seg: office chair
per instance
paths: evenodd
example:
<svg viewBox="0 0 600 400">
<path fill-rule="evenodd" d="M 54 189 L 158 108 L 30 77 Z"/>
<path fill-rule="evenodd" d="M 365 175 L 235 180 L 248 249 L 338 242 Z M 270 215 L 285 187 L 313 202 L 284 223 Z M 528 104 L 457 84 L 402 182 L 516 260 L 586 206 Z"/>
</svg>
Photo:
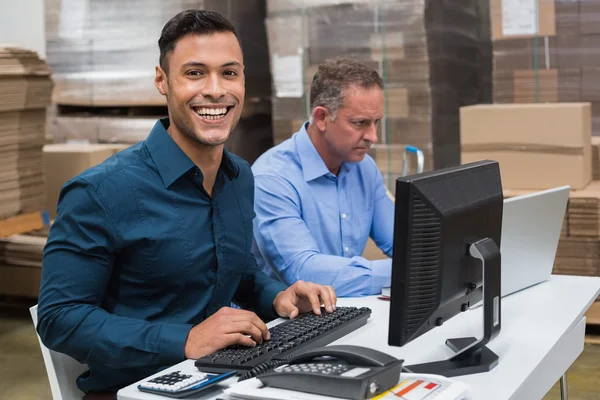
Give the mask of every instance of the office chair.
<svg viewBox="0 0 600 400">
<path fill-rule="evenodd" d="M 37 324 L 38 320 L 37 311 L 37 304 L 30 308 L 30 312 L 43 357 L 50 385 L 53 400 L 65 400 L 80 399 L 85 395 L 76 387 L 76 379 L 79 375 L 87 370 L 87 365 L 79 363 L 78 361 L 64 354 L 49 349 L 42 343 L 41 339 L 37 333 Z"/>
</svg>

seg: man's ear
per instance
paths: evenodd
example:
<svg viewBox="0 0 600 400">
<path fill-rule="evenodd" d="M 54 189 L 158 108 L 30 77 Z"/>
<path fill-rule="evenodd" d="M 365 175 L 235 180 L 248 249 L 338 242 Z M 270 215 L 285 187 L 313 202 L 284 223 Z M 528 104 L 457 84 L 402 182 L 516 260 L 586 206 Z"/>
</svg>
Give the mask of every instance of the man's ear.
<svg viewBox="0 0 600 400">
<path fill-rule="evenodd" d="M 323 132 L 326 131 L 327 123 L 330 122 L 330 114 L 328 109 L 322 106 L 318 106 L 313 109 L 312 117 L 313 115 L 313 120 L 319 131 Z"/>
<path fill-rule="evenodd" d="M 155 85 L 160 93 L 161 95 L 166 96 L 168 92 L 168 80 L 166 72 L 159 66 L 156 66 Z"/>
</svg>

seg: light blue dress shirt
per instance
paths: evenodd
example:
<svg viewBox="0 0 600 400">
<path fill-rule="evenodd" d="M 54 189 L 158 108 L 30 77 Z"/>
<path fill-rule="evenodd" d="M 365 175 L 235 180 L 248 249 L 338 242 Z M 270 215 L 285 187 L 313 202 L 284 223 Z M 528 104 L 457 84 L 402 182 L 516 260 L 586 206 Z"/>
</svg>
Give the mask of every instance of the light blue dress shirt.
<svg viewBox="0 0 600 400">
<path fill-rule="evenodd" d="M 255 198 L 254 241 L 252 251 L 258 263 L 265 273 L 288 284 L 302 280 L 333 286 L 338 296 L 357 296 L 379 294 L 383 286 L 389 286 L 391 275 L 391 259 L 371 261 L 361 257 L 369 236 L 386 255 L 392 257 L 394 212 L 394 202 L 387 196 L 382 176 L 372 158 L 368 155 L 359 163 L 343 163 L 337 176 L 333 175 L 328 169 L 308 136 L 305 125 L 289 139 L 269 150 L 256 160 L 252 168 L 255 178 Z"/>
</svg>

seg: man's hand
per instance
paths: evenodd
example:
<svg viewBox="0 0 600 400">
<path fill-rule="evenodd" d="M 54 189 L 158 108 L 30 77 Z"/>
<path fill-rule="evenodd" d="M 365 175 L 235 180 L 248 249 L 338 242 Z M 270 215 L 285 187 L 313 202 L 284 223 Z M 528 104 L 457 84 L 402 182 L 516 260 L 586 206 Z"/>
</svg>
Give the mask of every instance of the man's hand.
<svg viewBox="0 0 600 400">
<path fill-rule="evenodd" d="M 253 347 L 257 344 L 270 339 L 270 334 L 264 322 L 253 312 L 227 307 L 222 307 L 219 311 L 191 329 L 186 340 L 184 353 L 186 358 L 191 359 L 197 359 L 221 349 L 236 344 Z"/>
<path fill-rule="evenodd" d="M 333 287 L 314 284 L 315 283 L 305 282 L 300 280 L 296 282 L 286 290 L 279 293 L 275 298 L 273 304 L 275 310 L 279 316 L 294 318 L 300 313 L 307 312 L 311 310 L 318 315 L 322 314 L 320 308 L 323 303 L 327 312 L 334 312 L 337 299 Z"/>
</svg>

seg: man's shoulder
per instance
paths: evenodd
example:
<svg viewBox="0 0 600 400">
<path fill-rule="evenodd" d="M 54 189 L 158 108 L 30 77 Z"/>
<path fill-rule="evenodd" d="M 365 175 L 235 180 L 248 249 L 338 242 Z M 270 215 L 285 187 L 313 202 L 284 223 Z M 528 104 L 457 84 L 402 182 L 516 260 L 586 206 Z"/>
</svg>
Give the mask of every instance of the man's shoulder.
<svg viewBox="0 0 600 400">
<path fill-rule="evenodd" d="M 256 160 L 252 166 L 252 171 L 255 176 L 264 175 L 272 175 L 281 176 L 289 179 L 301 174 L 300 161 L 293 135 L 292 137 L 271 148 L 264 153 Z"/>
<path fill-rule="evenodd" d="M 114 183 L 126 179 L 124 175 L 128 171 L 138 170 L 141 168 L 146 168 L 144 161 L 147 157 L 143 149 L 143 142 L 139 142 L 109 157 L 101 163 L 86 170 L 74 177 L 69 182 L 77 181 L 86 183 L 97 190 L 108 180 Z M 135 171 L 137 176 L 139 176 L 139 171 Z"/>
</svg>

